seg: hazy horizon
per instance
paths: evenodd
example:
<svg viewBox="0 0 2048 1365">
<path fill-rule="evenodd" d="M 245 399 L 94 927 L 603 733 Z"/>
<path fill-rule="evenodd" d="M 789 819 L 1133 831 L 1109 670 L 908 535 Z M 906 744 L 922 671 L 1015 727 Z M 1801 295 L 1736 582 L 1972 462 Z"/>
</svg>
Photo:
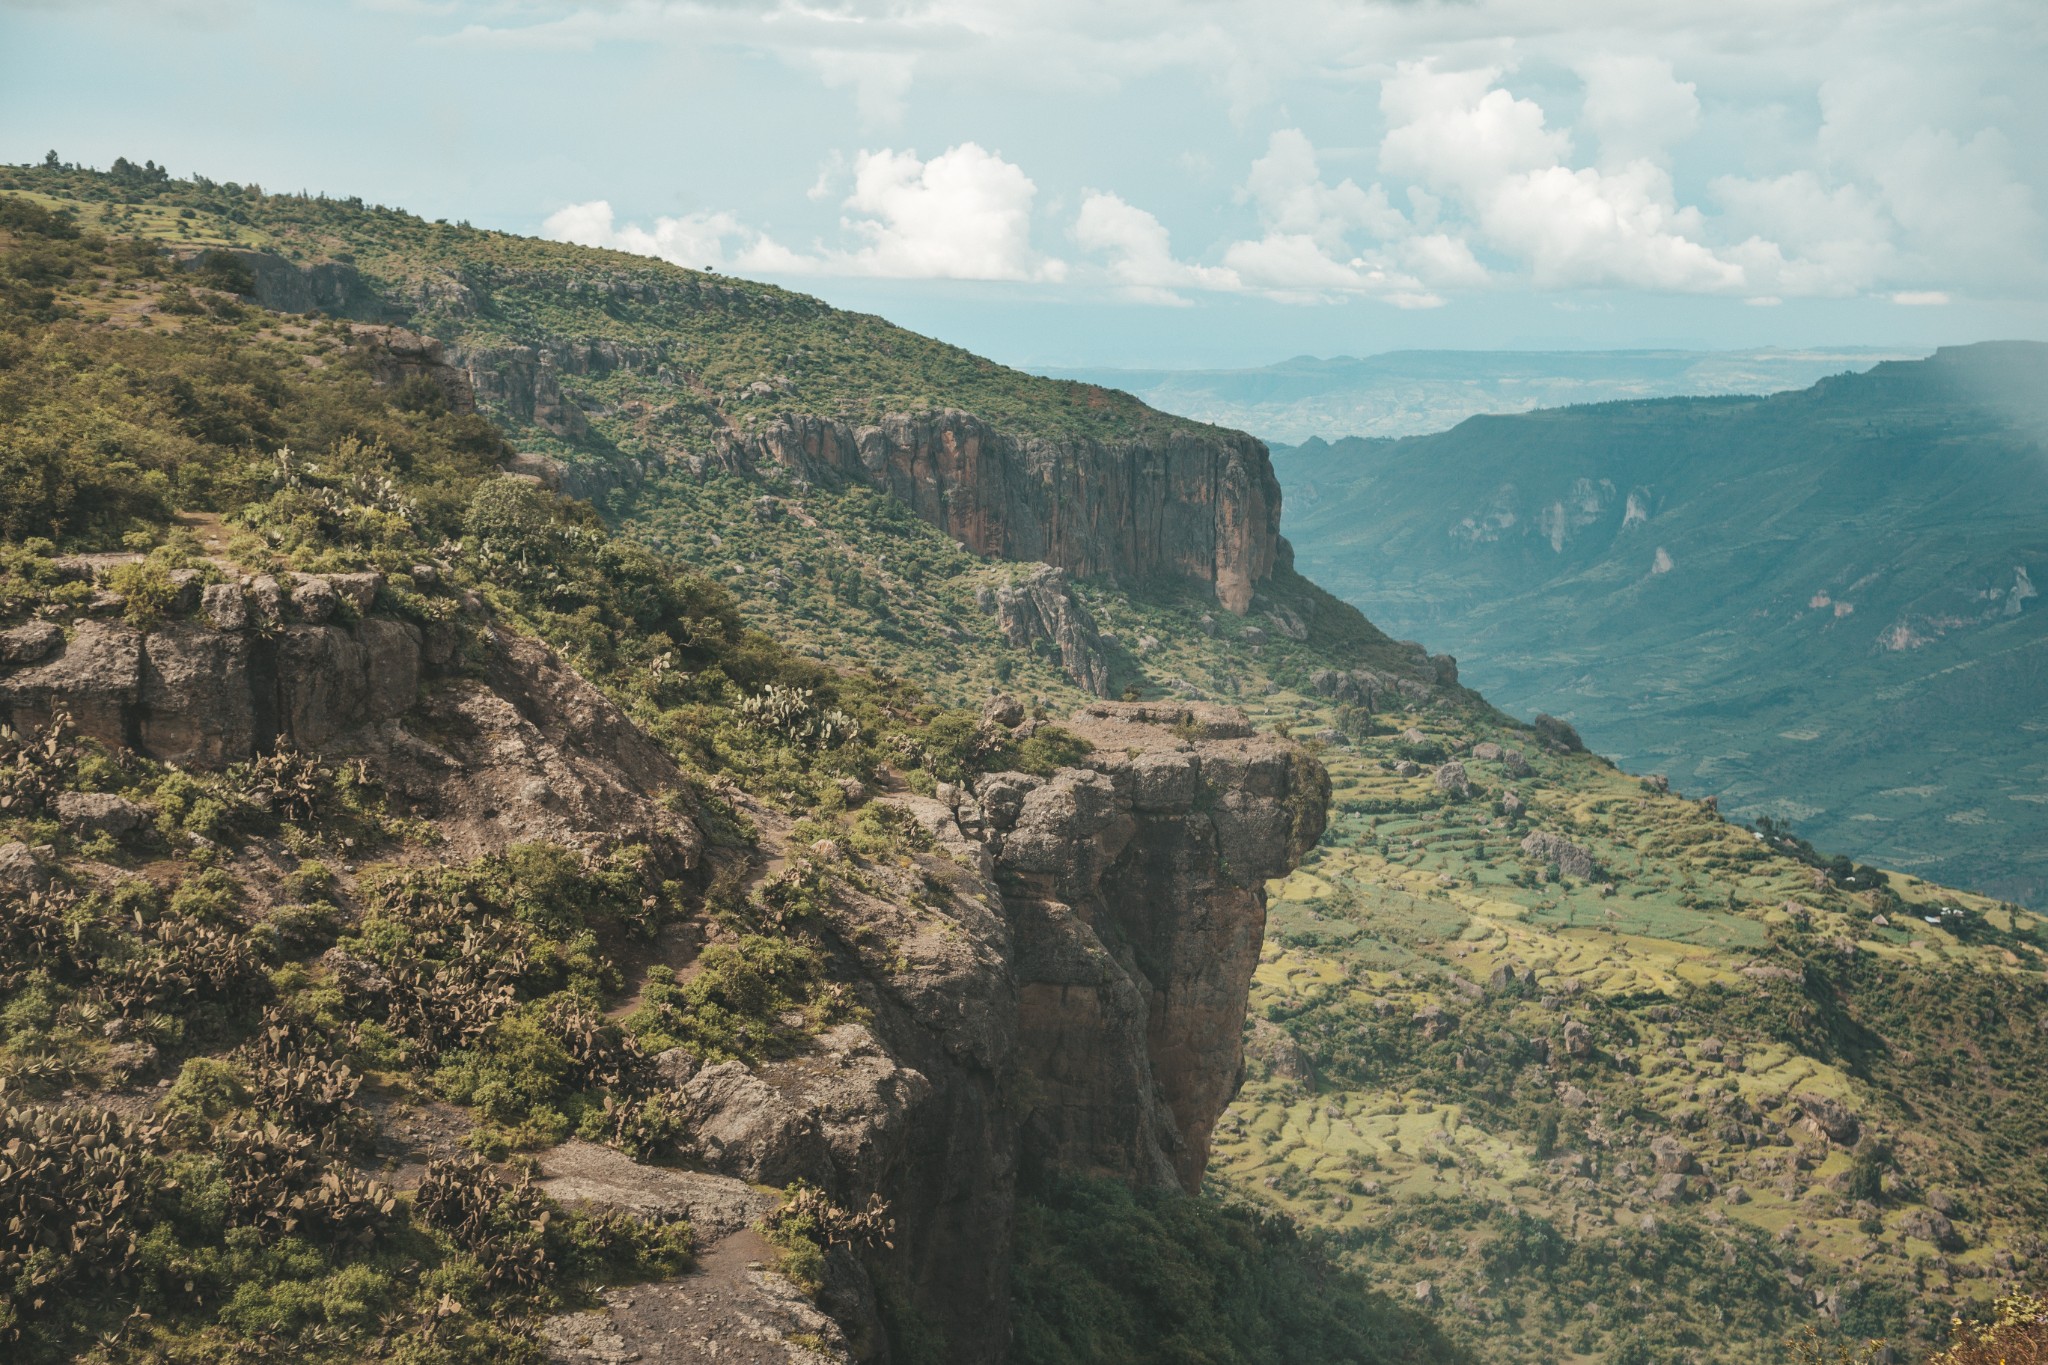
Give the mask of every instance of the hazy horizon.
<svg viewBox="0 0 2048 1365">
<path fill-rule="evenodd" d="M 476 225 L 624 249 L 783 283 L 1021 366 L 1246 367 L 1286 357 L 1424 350 L 1824 347 L 1855 338 L 1898 349 L 2048 333 L 2048 149 L 2026 131 L 2048 124 L 2048 24 L 2027 0 L 1642 5 L 1495 0 L 1456 5 L 1289 0 L 1267 7 L 851 0 L 824 8 L 787 0 L 358 0 L 329 7 L 265 6 L 250 0 L 0 0 L 0 45 L 13 59 L 0 96 L 0 158 L 108 165 L 119 155 L 221 180 L 357 196 Z"/>
</svg>

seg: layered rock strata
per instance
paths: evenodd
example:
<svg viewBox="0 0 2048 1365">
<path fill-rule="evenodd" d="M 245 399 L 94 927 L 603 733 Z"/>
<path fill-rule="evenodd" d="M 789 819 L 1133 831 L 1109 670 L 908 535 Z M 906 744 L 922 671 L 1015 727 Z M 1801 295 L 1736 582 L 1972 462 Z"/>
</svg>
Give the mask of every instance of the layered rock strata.
<svg viewBox="0 0 2048 1365">
<path fill-rule="evenodd" d="M 818 482 L 863 484 L 895 495 L 927 521 L 978 553 L 1001 559 L 1045 562 L 1083 577 L 1187 579 L 1210 585 L 1224 608 L 1242 615 L 1279 560 L 1280 491 L 1264 445 L 1241 432 L 1185 428 L 1124 440 L 1018 438 L 966 412 L 950 410 L 885 416 L 879 424 L 859 427 L 814 416 L 785 416 L 758 431 L 725 437 L 724 458 L 742 465 L 775 464 Z"/>
</svg>

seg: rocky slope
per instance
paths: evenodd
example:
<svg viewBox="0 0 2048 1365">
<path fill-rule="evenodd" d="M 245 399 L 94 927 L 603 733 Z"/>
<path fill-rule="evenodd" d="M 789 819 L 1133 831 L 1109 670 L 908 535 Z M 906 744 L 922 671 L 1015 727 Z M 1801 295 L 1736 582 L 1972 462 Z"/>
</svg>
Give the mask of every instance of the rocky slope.
<svg viewBox="0 0 2048 1365">
<path fill-rule="evenodd" d="M 702 1066 L 685 1053 L 662 1066 L 694 1160 L 726 1185 L 642 1172 L 614 1153 L 610 1181 L 685 1191 L 649 1204 L 688 1215 L 713 1194 L 754 1208 L 723 1235 L 740 1237 L 765 1205 L 745 1187 L 808 1182 L 851 1209 L 879 1197 L 894 1218 L 893 1245 L 837 1265 L 823 1299 L 839 1322 L 827 1335 L 855 1359 L 888 1358 L 870 1272 L 901 1288 L 961 1362 L 1004 1358 L 1009 1226 L 1019 1166 L 1194 1189 L 1206 1164 L 1210 1134 L 1241 1073 L 1239 1026 L 1264 927 L 1264 881 L 1293 867 L 1321 833 L 1328 787 L 1315 761 L 1218 708 L 1099 704 L 1071 722 L 1100 755 L 1046 777 L 1000 771 L 929 797 L 878 794 L 926 835 L 904 868 L 868 865 L 830 842 L 791 848 L 786 817 L 753 808 L 768 836 L 732 875 L 809 875 L 828 887 L 818 909 L 861 1010 L 784 1060 Z M 621 844 L 648 845 L 675 876 L 701 877 L 705 848 L 673 759 L 549 650 L 498 625 L 475 598 L 453 599 L 434 629 L 377 611 L 380 575 L 237 576 L 217 570 L 184 585 L 168 620 L 147 628 L 92 614 L 65 630 L 32 624 L 1 635 L 0 703 L 12 725 L 38 731 L 62 715 L 98 742 L 199 771 L 218 770 L 284 749 L 329 763 L 351 762 L 436 831 L 436 858 L 474 858 L 543 839 L 600 858 Z M 606 1308 L 620 1341 L 651 1332 L 646 1313 L 692 1313 L 711 1285 L 640 1292 Z M 739 1312 L 801 1334 L 806 1321 L 771 1277 L 739 1275 L 724 1286 Z M 688 918 L 665 931 L 662 951 L 680 975 L 720 928 L 708 918 Z M 543 1157 L 542 1170 L 563 1197 L 620 1207 L 621 1199 L 565 1174 L 593 1157 Z M 1027 737 L 1039 726 L 1005 698 L 985 714 L 987 731 Z M 65 817 L 134 829 L 154 813 L 110 806 Z M 107 556 L 66 566 L 102 581 L 139 557 Z M 122 594 L 102 587 L 95 610 L 122 612 Z"/>
</svg>

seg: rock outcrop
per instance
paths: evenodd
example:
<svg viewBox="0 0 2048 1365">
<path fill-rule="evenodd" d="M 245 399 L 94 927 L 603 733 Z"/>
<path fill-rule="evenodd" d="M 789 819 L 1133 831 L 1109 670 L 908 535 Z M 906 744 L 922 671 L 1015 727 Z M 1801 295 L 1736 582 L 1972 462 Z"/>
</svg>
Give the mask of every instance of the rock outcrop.
<svg viewBox="0 0 2048 1365">
<path fill-rule="evenodd" d="M 1094 620 L 1073 591 L 1065 570 L 1043 565 L 1020 580 L 993 590 L 987 597 L 988 608 L 995 612 L 999 629 L 1012 647 L 1028 650 L 1038 640 L 1048 641 L 1057 651 L 1063 668 L 1076 684 L 1097 697 L 1111 694 L 1109 662 Z"/>
<path fill-rule="evenodd" d="M 1287 872 L 1322 833 L 1329 778 L 1303 749 L 1255 732 L 1241 713 L 1205 706 L 1094 703 L 1068 723 L 1095 747 L 1082 763 L 1049 775 L 997 772 L 931 798 L 882 794 L 930 837 L 908 864 L 876 858 L 833 887 L 816 923 L 858 1012 L 793 1055 L 751 1068 L 663 1053 L 656 1067 L 684 1120 L 690 1156 L 737 1199 L 749 1183 L 809 1182 L 849 1209 L 880 1196 L 895 1224 L 889 1244 L 833 1256 L 821 1302 L 840 1335 L 817 1329 L 738 1228 L 705 1250 L 705 1265 L 725 1267 L 715 1295 L 688 1279 L 619 1296 L 550 1335 L 566 1360 L 583 1340 L 643 1343 L 686 1328 L 715 1340 L 752 1322 L 821 1336 L 856 1361 L 887 1358 L 875 1285 L 885 1278 L 944 1339 L 947 1360 L 996 1363 L 1006 1355 L 1010 1233 L 1020 1172 L 1090 1172 L 1149 1186 L 1197 1187 L 1216 1122 L 1243 1074 L 1242 1025 L 1265 922 L 1264 880 Z M 538 642 L 507 633 L 474 603 L 416 621 L 385 613 L 376 580 L 336 575 L 194 584 L 188 616 L 148 629 L 91 617 L 0 671 L 0 711 L 16 724 L 42 724 L 61 711 L 92 736 L 177 764 L 220 769 L 285 747 L 363 763 L 394 807 L 437 828 L 436 856 L 456 863 L 535 839 L 593 850 L 644 842 L 680 877 L 705 854 L 675 761 L 617 707 Z M 834 841 L 784 849 L 778 814 L 756 807 L 764 832 L 761 853 L 828 868 L 845 855 Z M 150 818 L 147 809 L 79 809 L 66 817 L 82 831 Z M 41 875 L 32 850 L 0 850 L 6 880 L 28 886 Z M 999 698 L 983 722 L 1022 734 L 1036 722 Z"/>
<path fill-rule="evenodd" d="M 1264 445 L 1241 433 L 1185 427 L 1121 441 L 1019 439 L 968 413 L 952 410 L 892 415 L 862 428 L 818 417 L 789 415 L 756 432 L 726 436 L 722 458 L 739 465 L 778 465 L 819 483 L 860 483 L 895 495 L 922 517 L 977 553 L 1009 560 L 1046 562 L 1084 577 L 1192 579 L 1212 586 L 1220 605 L 1241 615 L 1250 609 L 1254 591 L 1280 563 L 1280 490 Z"/>
<path fill-rule="evenodd" d="M 1592 880 L 1597 870 L 1592 851 L 1552 832 L 1539 830 L 1530 832 L 1522 841 L 1520 847 L 1524 856 L 1543 862 L 1555 864 L 1562 874 L 1584 880 Z"/>
<path fill-rule="evenodd" d="M 1041 778 L 1007 772 L 982 778 L 958 806 L 965 827 L 986 840 L 1014 938 L 1021 1060 L 1041 1098 L 1027 1130 L 1027 1156 L 1061 1170 L 1086 1170 L 1146 1183 L 1197 1187 L 1208 1157 L 1212 1128 L 1241 1080 L 1243 1012 L 1264 929 L 1264 881 L 1289 871 L 1321 834 L 1330 790 L 1322 768 L 1288 743 L 1253 736 L 1241 714 L 1216 708 L 1102 703 L 1077 714 L 1071 727 L 1097 746 L 1092 766 Z"/>
<path fill-rule="evenodd" d="M 457 861 L 525 840 L 549 840 L 589 847 L 644 841 L 680 871 L 695 866 L 703 841 L 691 818 L 665 808 L 659 798 L 683 785 L 672 759 L 613 704 L 543 646 L 472 615 L 422 624 L 370 611 L 381 581 L 376 575 L 298 575 L 289 589 L 265 575 L 208 585 L 199 596 L 198 615 L 142 630 L 117 620 L 85 619 L 37 662 L 0 670 L 0 718 L 20 729 L 42 728 L 64 713 L 81 734 L 179 766 L 218 770 L 284 749 L 371 762 L 387 790 L 442 828 L 446 856 Z"/>
</svg>

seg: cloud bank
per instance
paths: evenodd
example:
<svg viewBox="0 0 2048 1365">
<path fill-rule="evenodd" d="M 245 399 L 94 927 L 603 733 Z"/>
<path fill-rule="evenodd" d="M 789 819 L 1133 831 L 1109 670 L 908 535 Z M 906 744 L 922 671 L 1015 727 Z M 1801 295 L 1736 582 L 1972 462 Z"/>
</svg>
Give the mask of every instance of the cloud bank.
<svg viewBox="0 0 2048 1365">
<path fill-rule="evenodd" d="M 2033 141 L 2008 132 L 2034 85 L 2022 73 L 2048 39 L 2010 0 L 1781 4 L 1734 0 L 1708 8 L 1583 0 L 1566 20 L 1540 0 L 1477 0 L 1459 7 L 1283 0 L 1262 8 L 1141 1 L 1110 8 L 1063 0 L 848 0 L 828 8 L 786 0 L 620 0 L 464 26 L 450 41 L 571 47 L 617 42 L 714 42 L 748 50 L 845 92 L 862 129 L 900 124 L 922 97 L 1036 86 L 1109 108 L 1142 81 L 1192 77 L 1208 84 L 1241 126 L 1264 124 L 1264 150 L 1219 173 L 1212 214 L 1191 215 L 1185 197 L 1116 184 L 1075 185 L 1042 201 L 1035 179 L 1061 170 L 1039 157 L 1029 167 L 970 140 L 925 159 L 887 139 L 833 154 L 852 169 L 837 228 L 791 246 L 720 206 L 643 225 L 619 222 L 605 199 L 566 206 L 546 221 L 552 237 L 769 275 L 998 281 L 1099 291 L 1146 304 L 1185 305 L 1203 294 L 1246 294 L 1302 304 L 1362 299 L 1421 309 L 1500 289 L 1719 296 L 1757 303 L 1864 296 L 1929 307 L 1955 296 L 2048 292 L 2037 184 L 2044 170 Z M 1283 95 L 1334 90 L 1314 121 L 1280 114 Z M 1986 46 L 1987 25 L 2016 19 L 2017 40 Z"/>
</svg>

